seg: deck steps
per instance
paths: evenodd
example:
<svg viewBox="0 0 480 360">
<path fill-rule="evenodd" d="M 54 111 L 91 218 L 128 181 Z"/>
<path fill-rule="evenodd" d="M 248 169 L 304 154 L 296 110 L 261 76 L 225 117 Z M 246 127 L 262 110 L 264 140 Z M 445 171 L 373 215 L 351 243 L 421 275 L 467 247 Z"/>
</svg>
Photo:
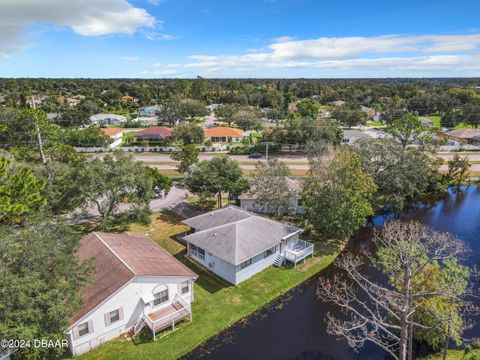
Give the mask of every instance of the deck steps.
<svg viewBox="0 0 480 360">
<path fill-rule="evenodd" d="M 274 265 L 278 267 L 281 267 L 285 261 L 285 260 L 284 256 L 279 254 L 274 261 Z"/>
<path fill-rule="evenodd" d="M 143 316 L 139 318 L 135 324 L 131 329 L 129 332 L 130 337 L 132 338 L 134 337 L 145 327 L 146 323 L 143 317 Z"/>
</svg>

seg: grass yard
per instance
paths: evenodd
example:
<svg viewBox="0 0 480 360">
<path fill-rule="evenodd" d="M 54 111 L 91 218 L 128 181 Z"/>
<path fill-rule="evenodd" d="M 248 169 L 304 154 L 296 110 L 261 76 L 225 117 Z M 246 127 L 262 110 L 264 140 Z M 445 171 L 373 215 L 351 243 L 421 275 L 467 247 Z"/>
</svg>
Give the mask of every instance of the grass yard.
<svg viewBox="0 0 480 360">
<path fill-rule="evenodd" d="M 168 330 L 157 334 L 157 341 L 153 342 L 150 335 L 141 335 L 132 341 L 119 338 L 109 342 L 79 357 L 81 359 L 150 359 L 154 358 L 163 360 L 176 359 L 186 354 L 214 335 L 229 327 L 238 321 L 265 306 L 274 299 L 313 275 L 331 263 L 343 248 L 343 244 L 336 241 L 320 241 L 316 243 L 315 257 L 309 259 L 295 269 L 270 267 L 236 287 L 229 284 L 196 266 L 184 257 L 185 247 L 174 240 L 176 236 L 186 231 L 188 227 L 180 223 L 181 218 L 173 213 L 165 211 L 152 215 L 152 222 L 149 226 L 131 225 L 131 231 L 142 232 L 167 250 L 197 273 L 199 277 L 195 283 L 195 301 L 192 306 L 193 318 L 193 323 L 185 322 L 179 325 L 175 331 Z"/>
<path fill-rule="evenodd" d="M 367 126 L 378 127 L 385 127 L 385 124 L 381 123 L 383 122 L 377 121 L 367 121 Z"/>
<path fill-rule="evenodd" d="M 439 127 L 440 128 L 442 127 L 440 121 L 441 121 L 441 117 L 439 116 L 422 116 L 429 119 L 433 121 L 435 127 Z M 458 129 L 462 129 L 473 128 L 471 125 L 467 125 L 462 123 L 454 127 L 454 130 Z"/>
<path fill-rule="evenodd" d="M 480 359 L 480 350 L 478 349 L 474 349 L 467 353 L 466 354 L 464 350 L 449 350 L 447 354 L 447 360 L 475 360 Z M 444 353 L 441 352 L 434 354 L 424 358 L 421 360 L 442 360 L 443 358 L 443 354 Z"/>
</svg>

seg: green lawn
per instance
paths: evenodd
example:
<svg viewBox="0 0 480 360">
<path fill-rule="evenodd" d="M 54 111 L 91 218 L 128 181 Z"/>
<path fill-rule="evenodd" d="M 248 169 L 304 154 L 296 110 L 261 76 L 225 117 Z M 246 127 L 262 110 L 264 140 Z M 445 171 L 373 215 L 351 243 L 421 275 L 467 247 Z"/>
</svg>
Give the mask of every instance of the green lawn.
<svg viewBox="0 0 480 360">
<path fill-rule="evenodd" d="M 480 350 L 478 349 L 474 349 L 472 350 L 466 354 L 464 350 L 449 350 L 447 356 L 447 360 L 475 360 L 480 359 Z M 443 358 L 443 354 L 444 353 L 441 352 L 434 354 L 424 358 L 421 360 L 442 360 Z"/>
<path fill-rule="evenodd" d="M 440 121 L 441 121 L 441 117 L 439 116 L 422 116 L 429 119 L 433 121 L 435 127 L 442 127 Z M 456 129 L 473 128 L 471 125 L 466 125 L 462 123 L 463 124 L 459 124 L 453 128 L 456 130 Z"/>
<path fill-rule="evenodd" d="M 193 315 L 193 323 L 185 322 L 177 327 L 175 331 L 168 330 L 157 334 L 157 341 L 153 342 L 146 332 L 133 341 L 121 339 L 117 339 L 109 342 L 80 357 L 82 359 L 176 359 L 186 354 L 208 339 L 245 317 L 266 305 L 274 299 L 313 275 L 331 263 L 344 246 L 340 242 L 323 240 L 316 243 L 315 256 L 299 266 L 295 269 L 270 267 L 236 287 L 229 284 L 199 268 L 185 258 L 185 248 L 172 239 L 177 235 L 187 230 L 186 226 L 180 223 L 180 218 L 173 213 L 165 211 L 152 215 L 152 223 L 148 226 L 133 225 L 130 230 L 144 233 L 197 273 L 199 277 L 195 283 L 195 301 L 192 307 Z"/>
<path fill-rule="evenodd" d="M 377 121 L 367 121 L 367 125 L 369 126 L 380 127 L 382 127 L 386 125 L 381 122 Z"/>
</svg>

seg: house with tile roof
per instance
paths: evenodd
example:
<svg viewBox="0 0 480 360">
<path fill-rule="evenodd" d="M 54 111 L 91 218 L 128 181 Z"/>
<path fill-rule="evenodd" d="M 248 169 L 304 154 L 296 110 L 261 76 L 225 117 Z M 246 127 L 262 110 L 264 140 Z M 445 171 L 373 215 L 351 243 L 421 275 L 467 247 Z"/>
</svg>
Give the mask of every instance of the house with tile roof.
<svg viewBox="0 0 480 360">
<path fill-rule="evenodd" d="M 149 127 L 137 132 L 133 136 L 136 141 L 160 141 L 170 139 L 172 136 L 173 132 L 172 128 L 161 126 L 152 126 L 154 127 Z"/>
<path fill-rule="evenodd" d="M 187 245 L 187 256 L 210 271 L 232 284 L 237 285 L 270 266 L 274 265 L 281 266 L 287 261 L 296 264 L 314 253 L 314 244 L 298 239 L 303 229 L 257 215 L 235 206 L 229 206 L 182 221 L 191 228 L 191 233 L 183 238 Z"/>
<path fill-rule="evenodd" d="M 170 254 L 144 235 L 128 232 L 120 234 L 93 232 L 82 239 L 76 255 L 81 262 L 88 261 L 93 264 L 93 281 L 82 289 L 83 306 L 72 316 L 67 333 L 71 354 L 76 355 L 84 353 L 109 340 L 124 334 L 135 336 L 142 328 L 147 327 L 155 339 L 155 333 L 168 327 L 175 327 L 176 323 L 185 319 L 192 320 L 191 304 L 194 300 L 194 282 L 198 276 Z"/>
<path fill-rule="evenodd" d="M 112 139 L 115 140 L 121 139 L 123 134 L 121 129 L 117 128 L 100 128 L 101 132 L 106 136 L 107 136 Z"/>
<path fill-rule="evenodd" d="M 215 127 L 209 128 L 204 130 L 204 136 L 206 141 L 210 141 L 214 143 L 223 142 L 240 142 L 245 136 L 244 130 L 234 128 L 226 127 Z"/>
</svg>

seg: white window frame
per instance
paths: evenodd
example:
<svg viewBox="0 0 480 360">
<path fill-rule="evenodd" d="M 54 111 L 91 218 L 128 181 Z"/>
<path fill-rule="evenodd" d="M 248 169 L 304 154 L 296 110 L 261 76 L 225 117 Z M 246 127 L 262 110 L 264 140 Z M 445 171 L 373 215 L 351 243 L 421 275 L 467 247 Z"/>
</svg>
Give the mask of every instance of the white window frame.
<svg viewBox="0 0 480 360">
<path fill-rule="evenodd" d="M 205 250 L 195 245 L 192 244 L 190 245 L 191 251 L 192 256 L 196 257 L 204 261 L 205 261 Z M 201 252 L 199 251 L 203 251 L 203 255 Z"/>
<path fill-rule="evenodd" d="M 272 256 L 274 253 L 275 255 L 276 250 L 276 246 L 272 246 L 274 247 L 268 249 L 264 251 L 263 256 L 265 258 Z"/>
<path fill-rule="evenodd" d="M 248 259 L 240 264 L 240 268 L 243 269 L 244 269 L 251 265 L 252 263 L 252 258 L 251 258 L 249 259 Z"/>
<path fill-rule="evenodd" d="M 169 295 L 168 286 L 167 288 L 160 291 L 154 294 L 154 299 L 152 302 L 152 307 L 156 307 L 160 306 L 169 301 Z M 157 304 L 156 303 L 157 300 L 162 300 L 162 299 L 164 300 Z M 161 295 L 165 293 L 166 291 L 166 297 Z"/>
<path fill-rule="evenodd" d="M 181 293 L 182 295 L 188 293 L 190 290 L 190 284 L 188 280 L 187 281 L 183 281 L 181 284 Z M 186 287 L 185 285 L 186 283 Z"/>
<path fill-rule="evenodd" d="M 90 333 L 90 331 L 88 321 L 83 323 L 82 323 L 77 326 L 78 330 L 78 333 L 79 337 L 85 336 L 86 335 Z M 82 326 L 85 326 L 86 330 L 86 332 L 82 334 Z"/>
<path fill-rule="evenodd" d="M 115 309 L 117 310 L 114 310 L 110 312 L 109 313 L 110 324 L 112 324 L 118 321 L 120 321 L 120 313 L 119 309 Z M 112 315 L 113 313 L 117 313 L 116 314 L 117 319 L 116 320 L 112 320 Z"/>
</svg>

